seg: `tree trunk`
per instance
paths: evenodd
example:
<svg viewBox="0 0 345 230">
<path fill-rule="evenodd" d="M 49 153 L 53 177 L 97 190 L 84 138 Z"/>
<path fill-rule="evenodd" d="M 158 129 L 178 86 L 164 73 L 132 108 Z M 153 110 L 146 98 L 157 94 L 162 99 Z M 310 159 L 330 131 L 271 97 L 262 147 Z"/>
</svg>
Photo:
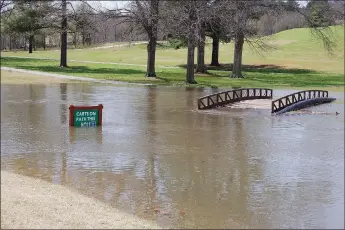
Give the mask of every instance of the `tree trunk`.
<svg viewBox="0 0 345 230">
<path fill-rule="evenodd" d="M 29 53 L 32 53 L 33 51 L 33 45 L 34 39 L 34 35 L 30 35 L 29 38 Z"/>
<path fill-rule="evenodd" d="M 217 35 L 213 35 L 215 36 L 212 36 L 213 41 L 212 44 L 212 55 L 211 66 L 220 66 L 219 61 L 219 43 L 220 45 L 219 37 Z"/>
<path fill-rule="evenodd" d="M 114 42 L 116 42 L 116 37 L 117 39 L 116 32 L 116 23 L 114 26 Z"/>
<path fill-rule="evenodd" d="M 195 47 L 194 43 L 193 38 L 192 39 L 190 35 L 189 37 L 188 42 L 188 49 L 187 64 L 187 68 L 186 83 L 192 84 L 196 84 L 197 83 L 194 78 L 194 57 Z"/>
<path fill-rule="evenodd" d="M 146 77 L 156 77 L 155 68 L 155 63 L 156 45 L 156 36 L 152 35 L 149 35 L 149 41 L 147 47 L 148 58 L 147 59 L 147 70 Z"/>
<path fill-rule="evenodd" d="M 67 19 L 66 15 L 67 7 L 67 2 L 66 0 L 62 0 L 62 19 L 61 30 L 62 28 L 61 35 L 61 46 L 60 63 L 60 67 L 67 67 Z"/>
<path fill-rule="evenodd" d="M 85 45 L 85 34 L 86 33 L 82 32 L 82 42 L 83 48 Z"/>
<path fill-rule="evenodd" d="M 73 44 L 76 49 L 77 47 L 77 35 L 75 31 L 73 34 Z"/>
<path fill-rule="evenodd" d="M 12 37 L 10 34 L 9 39 L 9 50 L 12 51 Z"/>
<path fill-rule="evenodd" d="M 26 41 L 27 37 L 25 35 L 24 37 L 24 51 L 27 51 L 27 45 L 26 47 L 27 43 L 27 39 Z"/>
<path fill-rule="evenodd" d="M 196 30 L 195 26 L 197 22 L 197 18 L 196 11 L 195 7 L 189 1 L 188 8 L 188 15 L 189 31 L 188 35 L 188 39 L 187 58 L 187 63 L 186 82 L 188 84 L 195 84 L 197 83 L 194 78 L 194 61 L 195 45 L 195 41 L 194 37 Z"/>
<path fill-rule="evenodd" d="M 236 35 L 235 40 L 234 59 L 233 68 L 231 77 L 234 78 L 243 78 L 242 71 L 242 56 L 244 40 L 244 35 L 242 31 L 241 31 Z"/>
<path fill-rule="evenodd" d="M 156 77 L 155 68 L 155 57 L 156 53 L 157 35 L 158 34 L 157 29 L 158 20 L 159 0 L 151 0 L 150 3 L 150 12 L 151 24 L 149 28 L 148 29 L 148 37 L 149 39 L 147 47 L 148 58 L 147 59 L 147 71 L 146 76 L 149 77 Z"/>
<path fill-rule="evenodd" d="M 43 35 L 43 49 L 46 50 L 46 37 L 47 36 Z"/>
<path fill-rule="evenodd" d="M 203 28 L 202 28 L 200 32 L 200 38 L 201 38 L 199 42 L 198 43 L 197 63 L 196 72 L 199 73 L 206 73 L 207 71 L 205 65 L 204 57 L 205 55 L 205 32 Z"/>
<path fill-rule="evenodd" d="M 87 36 L 88 42 L 87 41 L 89 47 L 90 45 L 91 47 L 92 41 L 91 33 L 88 33 L 88 38 Z"/>
</svg>

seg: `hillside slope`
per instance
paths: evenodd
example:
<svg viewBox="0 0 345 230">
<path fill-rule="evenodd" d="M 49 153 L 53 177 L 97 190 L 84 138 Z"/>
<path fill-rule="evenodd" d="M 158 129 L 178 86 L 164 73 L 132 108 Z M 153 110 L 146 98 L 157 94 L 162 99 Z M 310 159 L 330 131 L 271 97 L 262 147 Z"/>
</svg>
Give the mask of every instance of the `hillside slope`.
<svg viewBox="0 0 345 230">
<path fill-rule="evenodd" d="M 268 43 L 277 49 L 261 53 L 264 55 L 259 55 L 246 43 L 244 47 L 243 60 L 243 64 L 253 65 L 276 65 L 288 68 L 308 69 L 312 70 L 339 73 L 344 73 L 344 26 L 334 26 L 330 28 L 337 42 L 337 48 L 335 49 L 334 56 L 330 56 L 325 50 L 321 41 L 313 37 L 309 28 L 303 28 L 287 30 L 265 38 Z M 147 60 L 146 45 L 141 43 L 140 45 L 117 47 L 112 47 L 101 49 L 90 49 L 68 50 L 68 58 L 71 60 L 94 61 L 124 63 L 128 63 L 145 65 Z M 156 66 L 174 66 L 186 64 L 187 52 L 185 48 L 177 50 L 171 49 L 158 49 L 156 57 Z M 54 58 L 59 59 L 59 51 L 37 51 L 30 55 L 26 52 L 2 52 L 1 56 L 22 56 Z M 226 44 L 221 44 L 219 60 L 223 64 L 232 63 L 233 57 L 233 42 Z M 211 44 L 207 44 L 205 50 L 205 61 L 207 65 L 211 60 Z"/>
<path fill-rule="evenodd" d="M 245 55 L 245 62 L 249 62 L 252 64 L 259 64 L 263 63 L 268 64 L 275 64 L 292 68 L 310 69 L 314 70 L 331 72 L 344 73 L 344 26 L 334 26 L 329 28 L 329 31 L 331 31 L 332 37 L 336 43 L 333 55 L 330 55 L 325 49 L 321 40 L 316 38 L 311 32 L 310 28 L 301 28 L 288 30 L 278 33 L 267 38 L 268 44 L 275 46 L 277 50 L 265 53 L 265 59 L 259 59 L 251 55 Z"/>
</svg>

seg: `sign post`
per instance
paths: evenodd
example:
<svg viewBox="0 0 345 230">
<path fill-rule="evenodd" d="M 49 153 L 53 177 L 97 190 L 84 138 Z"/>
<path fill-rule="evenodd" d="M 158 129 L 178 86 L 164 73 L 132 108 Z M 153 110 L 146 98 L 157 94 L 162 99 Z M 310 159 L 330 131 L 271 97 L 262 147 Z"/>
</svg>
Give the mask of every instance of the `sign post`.
<svg viewBox="0 0 345 230">
<path fill-rule="evenodd" d="M 104 105 L 100 104 L 97 106 L 78 106 L 70 105 L 69 110 L 69 126 L 79 127 L 100 126 L 102 125 L 102 112 L 103 106 Z"/>
</svg>

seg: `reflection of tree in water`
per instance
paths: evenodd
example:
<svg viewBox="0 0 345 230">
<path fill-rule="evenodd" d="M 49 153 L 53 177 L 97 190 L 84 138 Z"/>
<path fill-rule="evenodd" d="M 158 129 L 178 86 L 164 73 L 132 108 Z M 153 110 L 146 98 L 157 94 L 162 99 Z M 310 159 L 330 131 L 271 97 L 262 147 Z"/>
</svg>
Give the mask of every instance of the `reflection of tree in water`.
<svg viewBox="0 0 345 230">
<path fill-rule="evenodd" d="M 194 109 L 195 104 L 197 99 L 197 95 L 198 93 L 197 89 L 193 88 L 186 88 L 186 103 L 187 109 Z"/>
<path fill-rule="evenodd" d="M 60 115 L 60 123 L 64 125 L 67 123 L 68 106 L 67 105 L 67 88 L 68 84 L 66 83 L 61 83 L 59 84 L 60 92 L 60 109 L 59 107 Z M 62 142 L 65 148 L 65 150 L 61 152 L 61 160 L 60 183 L 64 185 L 67 183 L 67 174 L 68 176 L 67 170 L 68 172 L 67 163 L 67 137 L 68 127 L 65 128 L 61 131 L 66 133 L 64 134 L 66 135 L 62 135 L 63 139 Z"/>
<path fill-rule="evenodd" d="M 44 86 L 41 85 L 37 86 L 31 84 L 29 85 L 22 85 L 10 88 L 9 94 L 12 100 L 23 102 L 19 104 L 7 104 L 8 108 L 4 108 L 1 112 L 10 112 L 4 116 L 3 123 L 13 123 L 12 128 L 6 129 L 6 136 L 9 136 L 13 141 L 14 139 L 16 143 L 9 151 L 13 153 L 7 158 L 3 158 L 1 163 L 15 172 L 20 174 L 38 177 L 41 173 L 41 168 L 39 165 L 39 155 L 36 153 L 32 153 L 30 145 L 40 138 L 37 134 L 36 127 L 40 122 L 39 113 L 42 113 L 42 105 L 38 106 L 34 103 L 42 97 L 42 88 L 44 90 Z M 24 149 L 21 146 L 29 146 Z M 31 126 L 34 129 L 30 129 Z"/>
<path fill-rule="evenodd" d="M 171 196 L 177 210 L 173 210 L 178 213 L 180 209 L 184 210 L 189 213 L 187 217 L 180 216 L 182 222 L 186 217 L 186 222 L 183 223 L 184 227 L 227 227 L 237 225 L 242 227 L 250 222 L 251 213 L 248 209 L 249 166 L 248 161 L 247 143 L 244 127 L 243 119 L 233 119 L 227 116 L 215 115 L 199 112 L 191 111 L 199 92 L 190 91 L 186 99 L 186 112 L 176 113 L 178 124 L 175 128 L 176 135 L 171 136 L 166 132 L 160 132 L 159 138 L 167 140 L 167 148 L 171 148 L 177 143 L 182 147 L 175 150 L 174 156 L 168 156 L 170 160 L 159 165 L 164 168 L 165 177 L 170 179 L 163 182 L 167 185 L 168 195 Z M 175 181 L 174 185 L 170 181 Z M 190 220 L 192 224 L 188 223 Z"/>
<path fill-rule="evenodd" d="M 249 159 L 248 152 L 246 146 L 246 141 L 247 143 L 246 137 L 244 133 L 244 129 L 243 125 L 244 119 L 242 118 L 233 118 L 235 127 L 235 131 L 234 138 L 235 144 L 234 148 L 236 156 L 237 156 L 236 163 L 238 163 L 238 167 L 237 170 L 239 174 L 238 183 L 239 181 L 239 191 L 236 192 L 238 199 L 235 200 L 235 205 L 236 209 L 234 210 L 238 216 L 244 216 L 249 219 L 243 221 L 247 224 L 251 218 L 248 208 L 248 199 L 249 179 L 248 170 L 249 172 L 248 157 Z"/>
<path fill-rule="evenodd" d="M 66 185 L 67 181 L 67 169 L 68 171 L 67 164 L 67 152 L 62 152 L 61 155 L 61 170 L 60 175 L 61 173 L 60 179 L 60 183 L 64 185 Z"/>
<path fill-rule="evenodd" d="M 165 156 L 170 159 L 160 160 L 160 173 L 166 179 L 162 182 L 166 185 L 167 193 L 165 194 L 167 198 L 172 200 L 172 214 L 179 218 L 183 227 L 210 227 L 219 224 L 218 220 L 226 220 L 229 215 L 229 208 L 224 206 L 224 200 L 219 200 L 219 194 L 224 182 L 228 183 L 229 181 L 227 160 L 224 159 L 226 151 L 222 145 L 222 140 L 229 136 L 229 129 L 222 129 L 224 124 L 224 117 L 220 116 L 213 116 L 197 112 L 194 107 L 196 98 L 200 96 L 198 90 L 189 90 L 180 97 L 186 98 L 182 101 L 179 97 L 174 101 L 170 99 L 169 103 L 173 104 L 186 103 L 178 111 L 174 113 L 176 123 L 169 127 L 170 133 L 165 130 L 159 133 L 159 138 L 166 142 L 165 148 L 169 154 Z M 179 215 L 180 210 L 185 210 L 188 216 Z M 161 116 L 158 120 L 167 119 Z M 190 221 L 194 224 L 187 223 Z M 224 180 L 223 175 L 226 177 Z"/>
<path fill-rule="evenodd" d="M 68 178 L 67 185 L 77 187 L 79 191 L 85 194 L 90 195 L 125 210 L 139 215 L 143 215 L 141 211 L 147 207 L 151 208 L 152 213 L 157 200 L 156 193 L 157 195 L 156 156 L 155 142 L 156 136 L 155 126 L 156 122 L 156 101 L 157 93 L 155 88 L 149 88 L 147 91 L 146 119 L 147 122 L 141 122 L 144 126 L 143 131 L 147 130 L 146 135 L 142 135 L 140 136 L 145 139 L 137 143 L 143 147 L 138 149 L 144 152 L 138 154 L 142 156 L 147 156 L 144 180 L 136 178 L 136 165 L 118 173 L 105 170 L 101 172 L 92 172 L 92 170 L 83 168 L 70 170 Z M 66 177 L 66 175 L 62 175 L 62 177 Z M 80 170 L 84 173 L 79 173 Z M 65 159 L 65 154 L 63 158 Z"/>
<path fill-rule="evenodd" d="M 94 92 L 92 83 L 68 83 L 68 86 L 69 84 L 71 90 L 70 95 L 74 95 L 73 96 L 72 100 L 80 101 L 84 101 L 88 102 L 92 99 L 92 95 Z"/>
<path fill-rule="evenodd" d="M 30 100 L 28 110 L 28 117 L 30 124 L 32 124 L 35 128 L 41 123 L 42 125 L 42 115 L 44 114 L 45 104 L 47 103 L 39 103 L 39 100 L 44 100 L 45 98 L 46 85 L 36 85 L 30 84 L 29 87 L 29 98 Z"/>
<path fill-rule="evenodd" d="M 157 87 L 147 87 L 147 103 L 146 112 L 147 116 L 146 120 L 146 124 L 148 131 L 148 141 L 143 143 L 147 143 L 148 147 L 146 153 L 148 158 L 147 161 L 147 170 L 145 170 L 148 174 L 144 177 L 147 178 L 146 186 L 147 186 L 146 190 L 147 198 L 148 198 L 146 206 L 152 209 L 154 209 L 157 197 L 157 181 L 155 169 L 156 165 L 156 147 L 155 149 L 156 143 L 157 133 L 155 129 L 157 124 Z"/>
<path fill-rule="evenodd" d="M 66 124 L 67 120 L 68 109 L 67 102 L 67 83 L 60 83 L 60 99 L 62 100 L 60 106 L 60 118 L 61 124 Z"/>
<path fill-rule="evenodd" d="M 47 85 L 43 84 L 37 85 L 29 84 L 29 96 L 30 102 L 28 108 L 28 117 L 27 115 L 28 123 L 22 125 L 28 127 L 28 125 L 32 127 L 31 131 L 26 133 L 26 142 L 30 145 L 28 151 L 30 152 L 29 157 L 25 157 L 25 159 L 29 165 L 26 166 L 28 170 L 27 172 L 32 176 L 37 176 L 47 180 L 51 182 L 53 173 L 53 164 L 52 157 L 47 148 L 49 143 L 43 138 L 45 129 L 44 125 L 47 118 L 45 112 L 47 107 L 47 103 L 41 103 L 38 101 L 46 99 L 46 91 Z M 35 153 L 32 152 L 36 149 Z M 42 162 L 42 158 L 44 159 Z"/>
</svg>

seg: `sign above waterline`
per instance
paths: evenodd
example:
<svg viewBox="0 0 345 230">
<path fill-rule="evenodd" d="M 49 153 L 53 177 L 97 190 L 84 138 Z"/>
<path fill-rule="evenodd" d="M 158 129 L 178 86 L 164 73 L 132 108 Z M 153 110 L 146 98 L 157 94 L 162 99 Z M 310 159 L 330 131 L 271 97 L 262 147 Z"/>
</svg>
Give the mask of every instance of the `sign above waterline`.
<svg viewBox="0 0 345 230">
<path fill-rule="evenodd" d="M 100 104 L 97 106 L 78 106 L 70 105 L 69 109 L 70 111 L 69 126 L 80 127 L 101 126 L 102 124 L 102 112 L 103 106 L 104 105 Z"/>
</svg>

